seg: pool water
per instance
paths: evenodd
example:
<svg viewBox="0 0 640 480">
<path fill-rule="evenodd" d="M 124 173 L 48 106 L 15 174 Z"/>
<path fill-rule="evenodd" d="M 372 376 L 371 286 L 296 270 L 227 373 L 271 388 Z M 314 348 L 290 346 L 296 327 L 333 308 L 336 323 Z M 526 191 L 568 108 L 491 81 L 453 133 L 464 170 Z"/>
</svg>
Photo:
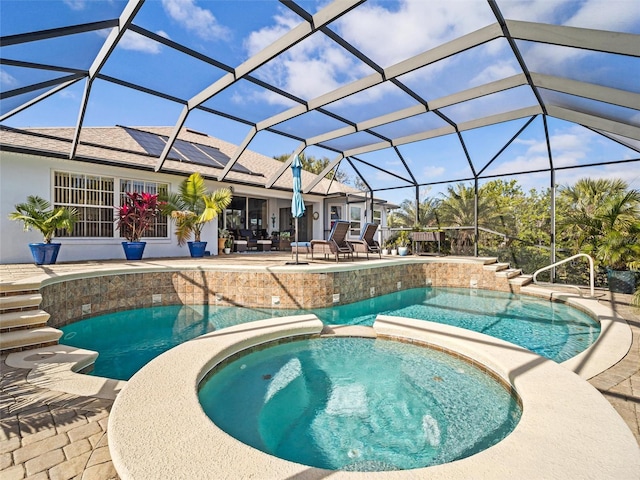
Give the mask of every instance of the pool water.
<svg viewBox="0 0 640 480">
<path fill-rule="evenodd" d="M 448 324 L 484 333 L 519 345 L 557 362 L 562 362 L 583 351 L 597 339 L 600 331 L 599 323 L 586 314 L 567 305 L 526 296 L 491 291 L 435 287 L 406 290 L 345 305 L 313 310 L 257 309 L 200 305 L 184 306 L 163 306 L 124 311 L 93 317 L 62 327 L 63 335 L 60 343 L 99 352 L 92 374 L 105 377 L 126 380 L 156 356 L 179 344 L 203 334 L 233 325 L 262 319 L 312 312 L 325 324 L 349 324 L 372 325 L 378 314 L 401 316 Z"/>
<path fill-rule="evenodd" d="M 244 443 L 277 457 L 315 467 L 336 470 L 370 471 L 411 469 L 441 464 L 470 456 L 499 442 L 513 430 L 520 419 L 521 411 L 515 398 L 496 380 L 469 364 L 450 355 L 420 346 L 386 340 L 357 338 L 322 338 L 280 344 L 245 355 L 223 367 L 205 380 L 199 391 L 199 398 L 205 412 L 217 426 Z"/>
</svg>

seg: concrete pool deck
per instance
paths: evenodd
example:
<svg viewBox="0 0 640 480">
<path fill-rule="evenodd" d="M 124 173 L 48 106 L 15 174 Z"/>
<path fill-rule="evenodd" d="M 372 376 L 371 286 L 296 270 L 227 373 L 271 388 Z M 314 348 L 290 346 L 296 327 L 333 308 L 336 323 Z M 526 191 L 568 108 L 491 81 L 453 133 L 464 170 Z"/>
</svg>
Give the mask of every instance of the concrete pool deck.
<svg viewBox="0 0 640 480">
<path fill-rule="evenodd" d="M 46 384 L 36 385 L 26 378 L 29 370 L 7 366 L 3 355 L 1 388 L 2 396 L 2 430 L 0 440 L 0 471 L 2 478 L 92 478 L 99 479 L 118 478 L 112 463 L 106 437 L 107 421 L 112 404 L 111 400 L 82 395 L 65 393 L 48 388 Z M 638 371 L 640 363 L 639 346 L 640 316 L 637 311 L 628 306 L 629 296 L 597 291 L 597 303 L 609 306 L 616 316 L 626 319 L 633 333 L 633 344 L 623 359 L 607 370 L 589 380 L 616 409 L 638 441 L 638 418 L 640 382 Z M 60 275 L 94 272 L 98 269 L 129 268 L 126 262 L 88 262 L 79 264 L 62 264 L 48 267 L 0 265 L 0 278 L 2 282 L 27 282 L 31 279 Z M 279 265 L 291 259 L 288 254 L 280 255 L 243 255 L 215 258 L 215 262 L 223 262 L 230 266 L 251 264 L 252 268 L 258 265 L 268 266 Z M 190 264 L 190 259 L 148 261 L 156 267 L 173 267 L 177 264 Z M 104 385 L 100 394 L 108 393 L 111 387 Z M 318 264 L 328 266 L 327 261 Z M 607 478 L 619 478 L 612 475 Z"/>
</svg>

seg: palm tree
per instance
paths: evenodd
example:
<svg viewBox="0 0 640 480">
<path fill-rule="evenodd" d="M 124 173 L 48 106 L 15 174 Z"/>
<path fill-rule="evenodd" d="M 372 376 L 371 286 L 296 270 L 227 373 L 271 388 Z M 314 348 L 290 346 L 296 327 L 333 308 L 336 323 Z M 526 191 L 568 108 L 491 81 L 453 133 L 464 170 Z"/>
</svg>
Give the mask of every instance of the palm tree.
<svg viewBox="0 0 640 480">
<path fill-rule="evenodd" d="M 601 230 L 601 234 L 597 239 L 593 252 L 586 253 L 593 253 L 598 261 L 609 266 L 615 270 L 625 270 L 633 263 L 637 263 L 640 258 L 640 192 L 632 190 L 622 194 L 618 194 L 605 200 L 601 208 L 596 212 L 595 223 L 599 223 Z"/>
<path fill-rule="evenodd" d="M 473 186 L 467 186 L 462 183 L 459 183 L 454 186 L 448 186 L 447 193 L 445 193 L 437 211 L 441 225 L 457 227 L 472 227 L 475 223 L 475 192 Z M 499 213 L 493 206 L 491 196 L 478 194 L 478 225 L 488 228 L 493 228 L 496 217 Z M 460 249 L 465 246 L 473 245 L 474 237 L 473 230 L 468 228 L 459 230 L 454 238 L 452 238 L 452 248 L 456 247 Z"/>
<path fill-rule="evenodd" d="M 171 216 L 176 221 L 176 234 L 179 245 L 183 245 L 193 234 L 196 242 L 201 242 L 201 233 L 204 225 L 223 212 L 226 207 L 231 203 L 232 193 L 227 187 L 208 193 L 203 177 L 198 173 L 194 173 L 180 184 L 178 193 L 173 193 L 169 195 L 163 208 L 163 213 Z"/>
<path fill-rule="evenodd" d="M 584 178 L 579 180 L 573 186 L 561 187 L 558 206 L 561 217 L 558 222 L 563 237 L 573 245 L 573 250 L 591 254 L 599 261 L 605 264 L 621 266 L 623 256 L 638 247 L 638 232 L 640 228 L 640 192 L 628 189 L 627 183 L 620 179 L 613 180 Z"/>
<path fill-rule="evenodd" d="M 418 213 L 418 221 L 416 225 L 415 202 L 408 199 L 402 201 L 399 209 L 391 214 L 388 222 L 390 227 L 403 227 L 407 228 L 418 227 L 429 227 L 438 225 L 437 209 L 440 202 L 439 199 L 432 197 L 427 197 L 419 204 Z"/>
</svg>

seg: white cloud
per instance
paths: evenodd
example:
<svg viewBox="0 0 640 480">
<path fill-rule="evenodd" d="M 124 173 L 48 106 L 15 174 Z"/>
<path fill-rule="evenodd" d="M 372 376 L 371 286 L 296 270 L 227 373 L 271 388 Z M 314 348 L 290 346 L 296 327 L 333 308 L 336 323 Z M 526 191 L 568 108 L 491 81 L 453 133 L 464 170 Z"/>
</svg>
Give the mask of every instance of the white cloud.
<svg viewBox="0 0 640 480">
<path fill-rule="evenodd" d="M 515 68 L 512 62 L 508 61 L 501 61 L 490 64 L 469 82 L 473 85 L 483 84 L 502 79 L 521 73 L 521 71 Z"/>
<path fill-rule="evenodd" d="M 152 54 L 156 54 L 160 53 L 160 44 L 144 36 L 132 31 L 126 31 L 118 45 L 125 50 L 129 50 Z"/>
<path fill-rule="evenodd" d="M 218 22 L 210 10 L 197 6 L 195 0 L 162 0 L 163 7 L 168 15 L 186 29 L 194 33 L 203 40 L 214 40 L 227 38 L 229 34 L 229 30 Z"/>
<path fill-rule="evenodd" d="M 5 71 L 1 70 L 0 71 L 0 84 L 1 86 L 6 88 L 10 88 L 14 87 L 18 85 L 18 83 L 17 79 Z"/>
<path fill-rule="evenodd" d="M 335 22 L 335 26 L 343 36 L 383 66 L 387 66 L 462 34 L 466 33 L 492 22 L 490 11 L 486 4 L 473 1 L 455 1 L 434 7 L 433 3 L 420 0 L 402 0 L 397 4 L 363 5 Z M 311 36 L 260 69 L 257 73 L 262 78 L 306 99 L 314 98 L 373 72 L 370 68 L 352 57 L 324 36 L 315 34 Z M 251 34 L 243 44 L 250 57 L 300 23 L 300 18 L 284 9 L 273 18 L 273 24 Z M 369 102 L 381 97 L 389 86 L 375 88 L 341 101 L 349 104 Z M 384 36 L 381 42 L 380 32 L 394 32 Z M 499 74 L 495 71 L 486 74 Z"/>
<path fill-rule="evenodd" d="M 579 3 L 571 1 L 559 2 L 550 2 L 546 0 L 539 0 L 523 5 L 519 2 L 515 4 L 507 1 L 515 16 L 517 12 L 515 5 L 520 5 L 527 13 L 526 20 L 584 28 L 613 31 L 637 33 L 640 20 L 640 11 L 636 0 L 587 0 Z M 537 44 L 525 50 L 525 56 L 531 71 L 549 71 L 550 68 L 563 69 L 575 68 L 567 62 L 579 60 L 592 54 L 591 52 L 575 48 L 567 48 L 541 44 Z"/>
<path fill-rule="evenodd" d="M 436 167 L 437 166 L 427 166 L 422 168 L 420 177 L 422 181 L 434 180 L 438 179 L 442 177 L 446 170 L 444 167 L 440 166 Z"/>
<path fill-rule="evenodd" d="M 269 62 L 256 71 L 257 76 L 304 99 L 311 99 L 337 88 L 342 85 L 362 76 L 362 66 L 355 62 L 353 58 L 343 50 L 330 41 L 323 35 L 312 35 Z M 289 11 L 274 16 L 274 24 L 254 32 L 245 40 L 244 45 L 249 57 L 254 55 L 299 24 L 301 20 Z M 283 103 L 283 98 L 265 94 L 268 99 L 273 102 Z"/>
<path fill-rule="evenodd" d="M 77 94 L 69 89 L 65 89 L 58 93 L 59 94 L 61 98 L 72 100 L 77 100 L 78 98 Z"/>
<path fill-rule="evenodd" d="M 266 27 L 251 33 L 244 43 L 244 45 L 249 57 L 254 55 L 272 43 L 300 23 L 300 19 L 292 13 L 284 13 L 284 14 L 274 16 L 274 25 Z"/>
<path fill-rule="evenodd" d="M 550 136 L 553 164 L 555 168 L 562 167 L 575 166 L 588 157 L 593 147 L 592 141 L 596 138 L 591 134 L 575 127 L 571 127 L 554 133 Z M 513 143 L 527 147 L 525 151 L 513 159 L 500 164 L 491 170 L 490 174 L 509 174 L 514 172 L 546 169 L 550 167 L 546 141 L 542 139 L 518 139 Z"/>
<path fill-rule="evenodd" d="M 485 2 L 459 0 L 437 3 L 421 0 L 401 0 L 396 9 L 386 9 L 387 3 L 373 5 L 366 4 L 342 18 L 339 22 L 341 32 L 344 37 L 366 53 L 383 66 L 389 66 L 409 57 L 487 25 L 496 21 Z"/>
<path fill-rule="evenodd" d="M 587 28 L 616 31 L 630 31 L 640 20 L 640 10 L 636 0 L 588 0 L 580 5 L 579 9 L 571 18 L 566 21 L 565 25 Z"/>
<path fill-rule="evenodd" d="M 78 11 L 83 10 L 86 6 L 86 0 L 64 0 L 64 2 L 67 6 L 73 10 Z"/>
</svg>

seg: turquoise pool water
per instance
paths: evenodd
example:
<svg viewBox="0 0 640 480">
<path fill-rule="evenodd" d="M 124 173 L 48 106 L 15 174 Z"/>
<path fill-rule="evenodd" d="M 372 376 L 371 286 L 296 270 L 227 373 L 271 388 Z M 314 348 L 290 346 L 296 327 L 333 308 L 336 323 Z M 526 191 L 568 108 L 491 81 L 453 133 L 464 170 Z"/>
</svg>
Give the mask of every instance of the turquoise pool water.
<svg viewBox="0 0 640 480">
<path fill-rule="evenodd" d="M 412 469 L 441 464 L 470 456 L 499 442 L 513 430 L 521 417 L 521 410 L 516 400 L 494 379 L 464 361 L 431 349 L 393 341 L 358 338 L 325 338 L 291 342 L 269 347 L 240 357 L 213 374 L 200 386 L 199 398 L 205 412 L 217 426 L 242 442 L 277 457 L 314 467 L 336 470 L 369 471 Z"/>
<path fill-rule="evenodd" d="M 583 351 L 597 339 L 600 329 L 599 324 L 588 315 L 568 306 L 531 297 L 490 291 L 434 287 L 430 288 L 406 290 L 346 305 L 312 310 L 325 324 L 353 324 L 372 325 L 378 313 L 428 320 L 461 327 L 487 334 L 517 344 L 559 363 Z M 166 350 L 197 336 L 232 325 L 268 318 L 310 312 L 301 310 L 257 309 L 196 305 L 155 307 L 125 311 L 89 318 L 63 327 L 63 336 L 60 343 L 97 351 L 99 355 L 92 374 L 126 380 L 148 362 Z"/>
</svg>

